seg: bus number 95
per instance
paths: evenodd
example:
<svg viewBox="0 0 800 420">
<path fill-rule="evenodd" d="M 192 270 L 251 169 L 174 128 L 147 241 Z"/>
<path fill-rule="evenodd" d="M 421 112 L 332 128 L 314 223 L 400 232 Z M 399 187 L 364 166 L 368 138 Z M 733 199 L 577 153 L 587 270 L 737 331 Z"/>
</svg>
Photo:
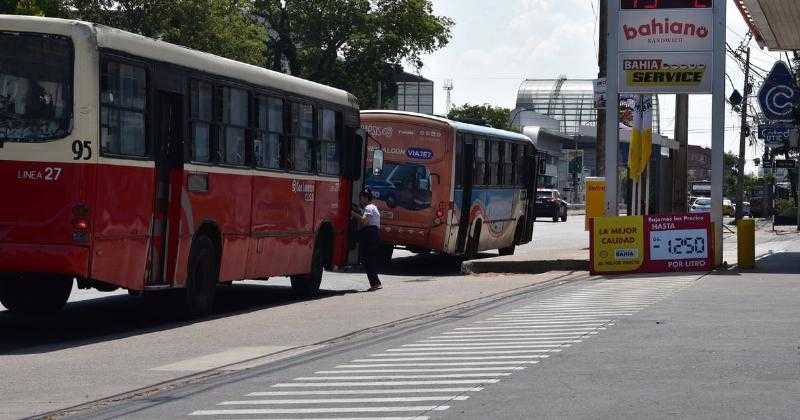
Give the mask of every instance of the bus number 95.
<svg viewBox="0 0 800 420">
<path fill-rule="evenodd" d="M 72 143 L 73 160 L 79 160 L 81 159 L 86 160 L 90 160 L 92 157 L 91 141 L 85 141 L 77 140 Z"/>
</svg>

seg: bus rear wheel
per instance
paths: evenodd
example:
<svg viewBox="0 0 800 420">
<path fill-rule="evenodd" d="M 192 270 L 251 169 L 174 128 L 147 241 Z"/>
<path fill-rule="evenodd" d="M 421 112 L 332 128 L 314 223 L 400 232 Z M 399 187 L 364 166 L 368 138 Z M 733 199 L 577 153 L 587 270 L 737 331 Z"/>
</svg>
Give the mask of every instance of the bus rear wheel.
<svg viewBox="0 0 800 420">
<path fill-rule="evenodd" d="M 302 297 L 314 297 L 318 295 L 320 290 L 323 273 L 324 257 L 327 247 L 323 240 L 317 240 L 313 251 L 311 267 L 311 272 L 307 274 L 294 276 L 290 276 L 292 290 L 298 295 Z"/>
<path fill-rule="evenodd" d="M 219 259 L 213 241 L 206 236 L 200 236 L 195 240 L 190 253 L 187 286 L 185 293 L 184 309 L 187 316 L 194 318 L 208 315 L 212 313 L 214 305 L 217 284 L 219 276 Z"/>
<path fill-rule="evenodd" d="M 73 283 L 73 278 L 54 276 L 44 276 L 40 278 L 32 278 L 25 276 L 16 276 L 0 280 L 0 303 L 12 312 L 34 315 L 51 314 L 60 311 L 66 303 L 70 295 Z"/>
</svg>

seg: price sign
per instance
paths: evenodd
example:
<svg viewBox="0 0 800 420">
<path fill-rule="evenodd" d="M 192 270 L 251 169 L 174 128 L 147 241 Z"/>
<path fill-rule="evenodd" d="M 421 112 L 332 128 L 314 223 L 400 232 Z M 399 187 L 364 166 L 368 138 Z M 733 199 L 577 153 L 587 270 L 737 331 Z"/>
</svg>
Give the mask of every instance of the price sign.
<svg viewBox="0 0 800 420">
<path fill-rule="evenodd" d="M 711 236 L 710 227 L 710 215 L 706 213 L 700 214 L 684 214 L 647 216 L 645 223 L 645 240 L 649 251 L 642 271 L 653 272 L 670 272 L 703 271 L 711 268 L 713 254 L 710 240 Z"/>
<path fill-rule="evenodd" d="M 676 260 L 703 259 L 708 258 L 708 237 L 707 230 L 703 229 L 686 229 L 688 230 L 656 231 L 651 233 L 650 248 L 650 258 L 655 261 Z"/>
</svg>

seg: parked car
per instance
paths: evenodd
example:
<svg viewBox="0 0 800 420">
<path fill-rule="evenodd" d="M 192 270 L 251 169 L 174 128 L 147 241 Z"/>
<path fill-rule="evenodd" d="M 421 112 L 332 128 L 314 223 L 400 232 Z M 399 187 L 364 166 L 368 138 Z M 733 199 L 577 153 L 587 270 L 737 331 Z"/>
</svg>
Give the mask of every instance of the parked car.
<svg viewBox="0 0 800 420">
<path fill-rule="evenodd" d="M 730 199 L 724 198 L 723 201 L 723 215 L 725 216 L 734 217 L 735 215 L 735 206 Z"/>
<path fill-rule="evenodd" d="M 560 218 L 561 222 L 567 222 L 568 207 L 568 203 L 562 199 L 558 190 L 552 189 L 538 189 L 537 191 L 535 205 L 535 217 L 551 217 L 554 222 L 558 222 Z"/>
<path fill-rule="evenodd" d="M 690 209 L 690 212 L 695 213 L 711 213 L 711 199 L 706 197 L 700 197 L 695 200 Z"/>
</svg>

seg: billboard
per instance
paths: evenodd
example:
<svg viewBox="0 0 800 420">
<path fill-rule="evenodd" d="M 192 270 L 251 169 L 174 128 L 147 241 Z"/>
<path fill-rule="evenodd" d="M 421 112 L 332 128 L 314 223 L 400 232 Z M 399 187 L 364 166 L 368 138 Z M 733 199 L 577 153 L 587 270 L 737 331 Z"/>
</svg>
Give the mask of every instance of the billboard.
<svg viewBox="0 0 800 420">
<path fill-rule="evenodd" d="M 620 52 L 639 51 L 709 51 L 713 49 L 713 12 L 711 8 L 702 10 L 647 10 L 625 11 L 621 12 L 619 22 L 618 35 Z"/>
<path fill-rule="evenodd" d="M 619 91 L 626 93 L 711 93 L 713 79 L 712 64 L 712 55 L 703 52 L 681 53 L 659 53 L 624 53 L 620 55 L 619 66 Z"/>
</svg>

